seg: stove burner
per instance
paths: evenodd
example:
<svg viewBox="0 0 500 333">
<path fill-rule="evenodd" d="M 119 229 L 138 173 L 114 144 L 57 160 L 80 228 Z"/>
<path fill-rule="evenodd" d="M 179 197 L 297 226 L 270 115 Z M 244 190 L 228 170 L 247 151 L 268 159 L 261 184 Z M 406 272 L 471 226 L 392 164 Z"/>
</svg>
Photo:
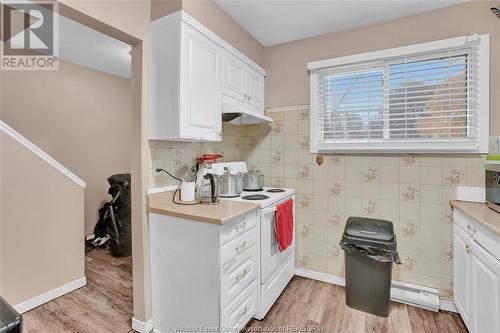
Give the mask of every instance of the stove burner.
<svg viewBox="0 0 500 333">
<path fill-rule="evenodd" d="M 260 194 L 257 194 L 253 195 L 246 195 L 240 198 L 247 200 L 262 200 L 270 198 L 268 197 L 270 196 Z"/>
<path fill-rule="evenodd" d="M 263 191 L 262 187 L 261 189 L 244 189 L 245 192 L 258 192 Z"/>
<path fill-rule="evenodd" d="M 267 191 L 267 192 L 272 193 L 278 193 L 285 192 L 285 190 L 283 189 L 277 188 L 273 188 L 268 190 Z"/>
</svg>

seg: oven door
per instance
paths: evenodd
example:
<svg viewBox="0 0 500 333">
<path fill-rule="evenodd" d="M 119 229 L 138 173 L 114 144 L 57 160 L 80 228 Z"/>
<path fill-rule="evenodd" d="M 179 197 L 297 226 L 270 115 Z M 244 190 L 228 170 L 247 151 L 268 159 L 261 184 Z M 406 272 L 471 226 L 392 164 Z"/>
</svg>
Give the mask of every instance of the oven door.
<svg viewBox="0 0 500 333">
<path fill-rule="evenodd" d="M 290 196 L 269 207 L 260 210 L 261 218 L 261 283 L 265 284 L 274 271 L 276 270 L 295 249 L 295 225 L 296 221 L 295 216 L 295 196 Z M 275 239 L 274 226 L 274 221 L 276 206 L 290 198 L 292 198 L 294 202 L 293 215 L 294 213 L 294 234 L 292 239 L 292 243 L 285 251 L 281 252 L 279 250 Z"/>
</svg>

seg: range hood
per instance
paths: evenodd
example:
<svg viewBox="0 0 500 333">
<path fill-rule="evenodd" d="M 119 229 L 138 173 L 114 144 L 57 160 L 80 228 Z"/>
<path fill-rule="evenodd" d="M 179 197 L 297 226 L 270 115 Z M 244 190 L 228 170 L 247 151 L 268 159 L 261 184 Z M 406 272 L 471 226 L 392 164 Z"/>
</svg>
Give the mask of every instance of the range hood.
<svg viewBox="0 0 500 333">
<path fill-rule="evenodd" d="M 253 110 L 248 104 L 240 101 L 229 96 L 223 95 L 223 103 L 222 120 L 229 123 L 239 125 L 247 125 L 256 124 L 269 123 L 273 121 L 273 119 Z"/>
</svg>

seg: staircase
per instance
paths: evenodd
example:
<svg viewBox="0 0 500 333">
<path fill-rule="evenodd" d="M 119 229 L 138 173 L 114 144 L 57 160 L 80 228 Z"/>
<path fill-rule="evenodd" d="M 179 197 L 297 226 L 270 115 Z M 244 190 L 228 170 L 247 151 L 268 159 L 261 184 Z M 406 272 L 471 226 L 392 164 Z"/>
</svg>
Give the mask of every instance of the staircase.
<svg viewBox="0 0 500 333">
<path fill-rule="evenodd" d="M 0 121 L 0 168 L 1 172 L 0 183 L 1 190 L 0 251 L 0 294 L 21 313 L 25 312 L 86 284 L 84 269 L 85 262 L 83 241 L 84 233 L 84 193 L 86 185 L 84 181 L 2 121 Z"/>
</svg>

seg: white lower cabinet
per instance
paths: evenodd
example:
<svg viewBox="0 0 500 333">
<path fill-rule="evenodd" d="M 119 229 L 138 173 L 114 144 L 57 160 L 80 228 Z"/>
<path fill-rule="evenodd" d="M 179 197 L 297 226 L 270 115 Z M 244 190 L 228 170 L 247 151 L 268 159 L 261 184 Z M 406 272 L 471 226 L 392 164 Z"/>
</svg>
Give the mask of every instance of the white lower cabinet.
<svg viewBox="0 0 500 333">
<path fill-rule="evenodd" d="M 474 241 L 471 245 L 471 291 L 470 296 L 471 306 L 470 331 L 480 333 L 493 333 L 500 332 L 500 262 Z"/>
<path fill-rule="evenodd" d="M 247 215 L 221 225 L 188 220 L 175 217 L 151 213 L 149 218 L 150 228 L 150 251 L 153 316 L 155 332 L 161 333 L 200 330 L 211 332 L 239 332 L 258 311 L 258 288 L 260 281 L 258 218 L 258 210 Z"/>
<path fill-rule="evenodd" d="M 497 237 L 483 228 L 472 220 L 465 220 L 463 214 L 455 212 L 454 217 L 453 236 L 454 258 L 453 264 L 454 296 L 454 302 L 466 325 L 471 333 L 500 333 L 500 260 L 494 256 L 477 241 L 486 237 Z M 463 229 L 463 225 L 468 226 Z M 490 252 L 495 252 L 495 248 Z M 498 241 L 500 245 L 500 236 Z"/>
</svg>

